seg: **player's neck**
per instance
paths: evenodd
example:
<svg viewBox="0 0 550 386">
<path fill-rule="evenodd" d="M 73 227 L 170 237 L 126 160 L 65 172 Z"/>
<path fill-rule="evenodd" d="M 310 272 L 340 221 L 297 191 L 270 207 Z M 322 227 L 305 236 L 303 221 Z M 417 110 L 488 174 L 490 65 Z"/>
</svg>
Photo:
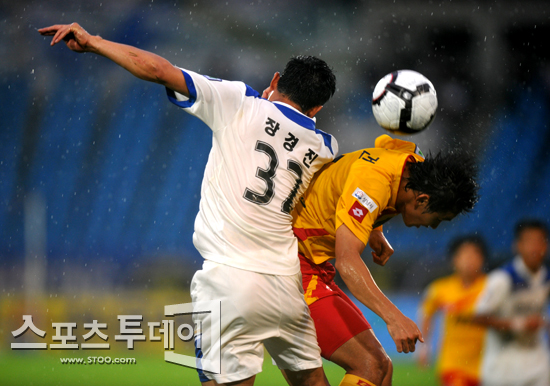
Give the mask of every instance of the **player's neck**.
<svg viewBox="0 0 550 386">
<path fill-rule="evenodd" d="M 481 275 L 476 275 L 474 276 L 460 276 L 460 280 L 464 288 L 468 288 L 472 286 L 476 281 L 479 277 Z"/>
<path fill-rule="evenodd" d="M 303 111 L 303 109 L 297 104 L 284 95 L 285 94 L 280 93 L 275 89 L 272 94 L 269 96 L 268 100 L 274 102 L 279 102 L 284 103 L 292 107 L 301 113 L 311 118 L 313 118 L 318 111 L 322 108 L 322 106 L 318 106 L 311 109 L 307 111 Z"/>
<path fill-rule="evenodd" d="M 279 93 L 276 89 L 268 99 L 269 100 L 273 102 L 279 102 L 284 103 L 294 108 L 303 114 L 304 114 L 300 106 L 292 101 L 283 94 Z"/>
<path fill-rule="evenodd" d="M 282 97 L 277 99 L 273 98 L 272 97 L 271 101 L 276 102 L 284 103 L 294 108 L 303 114 L 303 112 L 299 105 L 296 105 L 298 104 L 292 102 L 291 100 L 287 98 Z"/>
</svg>

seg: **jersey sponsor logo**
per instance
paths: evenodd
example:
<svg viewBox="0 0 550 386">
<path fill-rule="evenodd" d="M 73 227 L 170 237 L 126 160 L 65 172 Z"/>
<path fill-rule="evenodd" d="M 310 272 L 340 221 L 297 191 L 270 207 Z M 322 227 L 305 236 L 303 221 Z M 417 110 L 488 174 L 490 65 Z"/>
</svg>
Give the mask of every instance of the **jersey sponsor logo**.
<svg viewBox="0 0 550 386">
<path fill-rule="evenodd" d="M 368 212 L 368 209 L 366 208 L 357 201 L 355 201 L 348 213 L 350 215 L 354 218 L 360 223 L 361 223 Z"/>
<path fill-rule="evenodd" d="M 374 212 L 378 207 L 376 203 L 364 192 L 359 188 L 356 188 L 352 195 L 354 197 L 366 208 L 371 212 Z"/>
</svg>

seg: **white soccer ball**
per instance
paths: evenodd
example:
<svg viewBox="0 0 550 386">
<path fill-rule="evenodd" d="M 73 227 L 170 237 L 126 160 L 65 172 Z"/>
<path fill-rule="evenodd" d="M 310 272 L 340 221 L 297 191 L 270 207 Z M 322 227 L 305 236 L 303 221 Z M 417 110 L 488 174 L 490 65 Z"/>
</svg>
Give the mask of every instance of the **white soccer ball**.
<svg viewBox="0 0 550 386">
<path fill-rule="evenodd" d="M 432 83 L 424 76 L 416 71 L 408 70 L 399 70 L 386 75 L 377 84 L 373 92 L 372 109 L 376 120 L 381 127 L 395 134 L 408 135 L 422 131 L 433 121 L 438 104 L 436 91 Z"/>
</svg>

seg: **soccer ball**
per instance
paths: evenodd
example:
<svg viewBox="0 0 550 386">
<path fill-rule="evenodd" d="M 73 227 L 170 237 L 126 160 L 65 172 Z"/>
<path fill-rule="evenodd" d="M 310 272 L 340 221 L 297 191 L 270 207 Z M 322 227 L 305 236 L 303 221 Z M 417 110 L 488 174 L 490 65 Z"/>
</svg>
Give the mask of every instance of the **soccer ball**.
<svg viewBox="0 0 550 386">
<path fill-rule="evenodd" d="M 375 118 L 381 127 L 395 134 L 408 135 L 417 133 L 427 128 L 434 118 L 438 103 L 435 89 L 432 83 L 424 76 L 416 71 L 408 70 L 399 70 L 386 75 L 377 84 L 373 92 L 372 107 Z"/>
</svg>

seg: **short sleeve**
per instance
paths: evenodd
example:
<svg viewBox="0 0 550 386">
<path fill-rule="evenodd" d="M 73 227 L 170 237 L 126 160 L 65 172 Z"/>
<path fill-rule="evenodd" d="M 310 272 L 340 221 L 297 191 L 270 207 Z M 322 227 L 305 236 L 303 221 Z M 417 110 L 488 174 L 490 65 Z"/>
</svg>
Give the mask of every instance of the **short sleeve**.
<svg viewBox="0 0 550 386">
<path fill-rule="evenodd" d="M 438 294 L 439 294 L 437 282 L 428 286 L 424 293 L 422 302 L 420 307 L 421 315 L 426 318 L 428 318 L 432 316 L 439 310 L 440 306 L 440 302 Z"/>
<path fill-rule="evenodd" d="M 480 295 L 474 309 L 475 314 L 482 315 L 497 313 L 511 293 L 512 282 L 508 274 L 502 270 L 497 270 L 489 275 L 487 281 L 485 288 Z"/>
<path fill-rule="evenodd" d="M 351 168 L 341 196 L 338 201 L 336 210 L 335 229 L 338 229 L 343 223 L 366 245 L 375 222 L 379 215 L 388 204 L 391 194 L 391 177 L 385 173 L 373 168 L 361 164 L 357 162 Z"/>
<path fill-rule="evenodd" d="M 184 95 L 167 88 L 167 95 L 170 101 L 187 112 L 197 117 L 207 124 L 214 132 L 225 127 L 232 121 L 242 105 L 245 97 L 249 96 L 256 97 L 260 97 L 259 93 L 254 90 L 242 82 L 228 81 L 201 75 L 191 71 L 181 69 L 190 94 L 189 98 Z"/>
</svg>

